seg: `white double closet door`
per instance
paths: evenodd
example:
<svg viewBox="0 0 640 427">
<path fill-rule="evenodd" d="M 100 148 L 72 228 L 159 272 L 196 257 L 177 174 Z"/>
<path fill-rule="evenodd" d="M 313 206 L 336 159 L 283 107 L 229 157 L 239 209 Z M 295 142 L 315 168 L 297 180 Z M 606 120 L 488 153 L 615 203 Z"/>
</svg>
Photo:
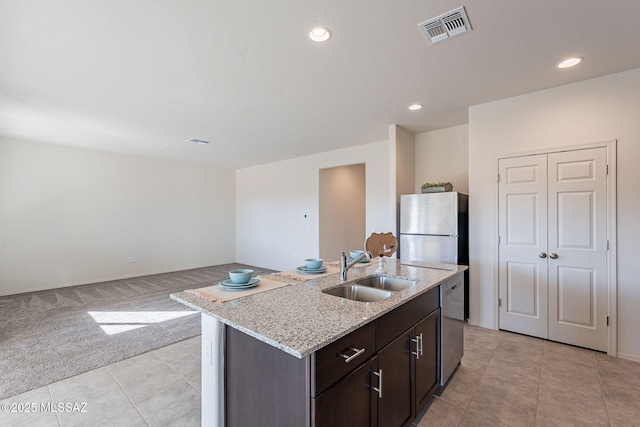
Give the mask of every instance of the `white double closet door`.
<svg viewBox="0 0 640 427">
<path fill-rule="evenodd" d="M 606 147 L 500 159 L 499 165 L 499 328 L 506 330 L 607 352 L 607 214 L 607 156 Z"/>
</svg>

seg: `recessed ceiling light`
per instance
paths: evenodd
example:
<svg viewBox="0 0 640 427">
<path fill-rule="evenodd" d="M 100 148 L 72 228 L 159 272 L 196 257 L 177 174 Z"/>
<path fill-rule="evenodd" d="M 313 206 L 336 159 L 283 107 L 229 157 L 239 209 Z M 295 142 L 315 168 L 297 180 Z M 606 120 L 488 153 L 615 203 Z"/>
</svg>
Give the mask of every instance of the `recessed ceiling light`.
<svg viewBox="0 0 640 427">
<path fill-rule="evenodd" d="M 564 60 L 557 65 L 557 67 L 563 69 L 572 67 L 582 62 L 583 58 L 579 57 L 571 57 L 573 58 L 568 58 Z"/>
<path fill-rule="evenodd" d="M 408 109 L 412 111 L 416 111 L 422 109 L 423 106 L 420 104 L 413 104 L 409 106 Z"/>
<path fill-rule="evenodd" d="M 314 41 L 317 42 L 324 42 L 331 38 L 332 34 L 330 30 L 328 28 L 319 26 L 312 29 L 309 34 L 309 38 Z"/>
</svg>

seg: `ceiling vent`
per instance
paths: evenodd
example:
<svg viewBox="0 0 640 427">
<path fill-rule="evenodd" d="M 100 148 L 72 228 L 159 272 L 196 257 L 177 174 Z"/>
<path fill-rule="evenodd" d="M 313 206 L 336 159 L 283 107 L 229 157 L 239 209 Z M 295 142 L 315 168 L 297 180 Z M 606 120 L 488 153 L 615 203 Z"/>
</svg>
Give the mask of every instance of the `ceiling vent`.
<svg viewBox="0 0 640 427">
<path fill-rule="evenodd" d="M 430 44 L 434 44 L 446 39 L 472 30 L 471 26 L 463 6 L 434 18 L 418 24 L 418 27 Z"/>
<path fill-rule="evenodd" d="M 193 138 L 190 139 L 186 141 L 190 143 L 204 145 L 209 144 L 209 141 Z"/>
</svg>

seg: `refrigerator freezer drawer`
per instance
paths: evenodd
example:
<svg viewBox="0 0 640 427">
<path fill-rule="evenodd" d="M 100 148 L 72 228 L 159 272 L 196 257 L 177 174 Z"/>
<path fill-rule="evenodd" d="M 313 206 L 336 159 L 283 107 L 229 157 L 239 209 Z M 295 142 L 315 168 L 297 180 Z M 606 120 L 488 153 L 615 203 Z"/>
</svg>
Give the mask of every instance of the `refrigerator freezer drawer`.
<svg viewBox="0 0 640 427">
<path fill-rule="evenodd" d="M 454 236 L 409 235 L 407 234 L 400 234 L 400 258 L 404 261 L 418 261 L 440 263 L 458 264 L 458 238 Z"/>
</svg>

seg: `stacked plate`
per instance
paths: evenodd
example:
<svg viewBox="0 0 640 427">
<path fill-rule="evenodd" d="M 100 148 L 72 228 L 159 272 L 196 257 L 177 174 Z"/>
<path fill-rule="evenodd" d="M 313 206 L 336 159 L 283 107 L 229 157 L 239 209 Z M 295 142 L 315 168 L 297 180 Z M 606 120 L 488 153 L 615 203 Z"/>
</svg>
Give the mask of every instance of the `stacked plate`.
<svg viewBox="0 0 640 427">
<path fill-rule="evenodd" d="M 226 290 L 244 290 L 256 287 L 260 282 L 260 280 L 256 278 L 251 278 L 248 282 L 239 284 L 234 282 L 230 279 L 225 280 L 219 283 L 220 287 Z"/>
<path fill-rule="evenodd" d="M 297 267 L 297 272 L 300 274 L 311 275 L 324 273 L 327 269 L 327 266 L 322 265 L 321 267 L 317 268 L 309 268 L 305 266 L 303 266 Z"/>
</svg>

